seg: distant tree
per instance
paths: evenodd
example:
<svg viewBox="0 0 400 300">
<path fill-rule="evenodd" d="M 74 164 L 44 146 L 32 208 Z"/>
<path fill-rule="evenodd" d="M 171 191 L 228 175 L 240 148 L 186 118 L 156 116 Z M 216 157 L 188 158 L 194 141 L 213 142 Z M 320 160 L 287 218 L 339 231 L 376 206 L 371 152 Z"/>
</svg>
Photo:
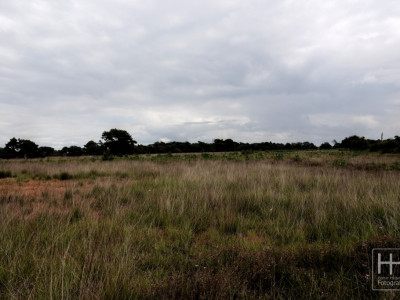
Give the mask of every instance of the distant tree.
<svg viewBox="0 0 400 300">
<path fill-rule="evenodd" d="M 218 152 L 225 151 L 224 141 L 221 139 L 214 139 L 214 144 L 213 142 L 214 150 L 214 151 Z"/>
<path fill-rule="evenodd" d="M 68 147 L 64 147 L 60 150 L 58 151 L 59 155 L 66 156 L 80 156 L 84 154 L 84 149 L 78 146 L 73 145 L 73 146 Z"/>
<path fill-rule="evenodd" d="M 303 142 L 302 145 L 302 149 L 307 150 L 314 150 L 319 148 L 313 143 L 309 142 L 308 142 Z"/>
<path fill-rule="evenodd" d="M 239 144 L 231 139 L 226 139 L 224 142 L 224 144 L 226 151 L 235 151 L 238 145 Z"/>
<path fill-rule="evenodd" d="M 347 137 L 341 141 L 340 147 L 358 151 L 367 150 L 369 147 L 370 146 L 367 140 L 363 137 L 359 137 L 356 135 L 352 135 L 354 136 Z"/>
<path fill-rule="evenodd" d="M 289 143 L 286 143 L 284 146 L 285 149 L 288 150 L 292 150 L 293 148 L 293 144 Z"/>
<path fill-rule="evenodd" d="M 6 158 L 32 158 L 39 157 L 39 148 L 37 144 L 29 140 L 12 138 L 5 146 L 4 150 L 3 152 Z"/>
<path fill-rule="evenodd" d="M 5 146 L 4 151 L 3 149 L 4 157 L 5 158 L 16 158 L 18 155 L 18 149 L 17 151 L 18 145 L 18 140 L 14 137 L 10 139 L 10 140 Z"/>
<path fill-rule="evenodd" d="M 201 152 L 209 151 L 208 149 L 209 147 L 207 146 L 209 145 L 203 142 L 199 141 L 198 142 L 198 151 Z"/>
<path fill-rule="evenodd" d="M 63 147 L 62 149 L 58 151 L 58 154 L 62 156 L 67 156 L 68 152 L 69 147 L 68 149 L 68 147 Z"/>
<path fill-rule="evenodd" d="M 151 150 L 151 146 L 140 145 L 136 145 L 138 146 L 135 146 L 135 153 L 142 154 L 148 154 L 152 153 Z"/>
<path fill-rule="evenodd" d="M 319 149 L 323 150 L 327 150 L 332 149 L 332 145 L 328 142 L 325 142 L 321 144 L 319 148 Z"/>
<path fill-rule="evenodd" d="M 400 141 L 397 141 L 395 136 L 395 139 L 388 139 L 381 141 L 380 140 L 372 145 L 370 149 L 370 151 L 378 151 L 382 153 L 396 153 L 400 152 Z"/>
<path fill-rule="evenodd" d="M 67 156 L 80 156 L 84 154 L 84 149 L 81 148 L 81 147 L 73 145 L 73 146 L 68 147 Z"/>
<path fill-rule="evenodd" d="M 231 139 L 225 139 L 227 140 L 219 139 L 215 139 L 213 145 L 214 150 L 218 152 L 233 151 L 235 151 L 239 145 L 239 143 L 235 142 Z"/>
<path fill-rule="evenodd" d="M 122 156 L 122 155 L 131 154 L 134 152 L 134 145 L 137 143 L 131 136 L 127 131 L 118 129 L 112 129 L 108 131 L 104 131 L 102 135 L 102 139 L 104 140 L 103 144 L 104 148 L 109 150 L 112 154 Z"/>
<path fill-rule="evenodd" d="M 101 154 L 101 146 L 97 143 L 92 140 L 88 142 L 84 145 L 84 150 L 86 155 L 97 155 Z"/>
<path fill-rule="evenodd" d="M 38 150 L 39 152 L 39 156 L 44 157 L 54 156 L 56 153 L 55 149 L 51 147 L 43 146 L 41 148 L 40 146 Z"/>
<path fill-rule="evenodd" d="M 19 139 L 19 151 L 21 155 L 20 157 L 30 158 L 39 157 L 39 146 L 35 143 L 34 142 L 29 140 L 25 140 Z"/>
<path fill-rule="evenodd" d="M 333 140 L 332 141 L 333 147 L 331 148 L 337 149 L 335 148 L 340 148 L 341 144 L 342 143 L 340 143 L 335 139 Z"/>
<path fill-rule="evenodd" d="M 151 145 L 153 153 L 164 153 L 168 152 L 167 146 L 166 143 L 162 142 L 163 141 L 159 141 L 157 142 L 156 142 L 152 145 Z"/>
<path fill-rule="evenodd" d="M 296 143 L 290 143 L 292 144 L 287 143 L 285 146 L 286 149 L 291 150 L 289 149 L 296 150 L 313 150 L 318 148 L 312 143 L 310 142 L 298 142 Z"/>
</svg>

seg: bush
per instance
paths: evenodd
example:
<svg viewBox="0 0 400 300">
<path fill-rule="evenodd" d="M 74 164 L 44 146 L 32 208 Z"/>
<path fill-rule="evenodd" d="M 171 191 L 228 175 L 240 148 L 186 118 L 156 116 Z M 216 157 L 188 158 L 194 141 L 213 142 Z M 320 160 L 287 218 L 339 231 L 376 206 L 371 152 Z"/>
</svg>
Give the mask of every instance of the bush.
<svg viewBox="0 0 400 300">
<path fill-rule="evenodd" d="M 293 157 L 292 156 L 292 161 L 297 162 L 302 162 L 302 158 L 297 154 Z"/>
<path fill-rule="evenodd" d="M 332 164 L 333 166 L 342 167 L 346 166 L 347 164 L 346 160 L 344 159 L 336 159 Z"/>
<path fill-rule="evenodd" d="M 73 178 L 73 176 L 67 172 L 63 172 L 59 174 L 54 176 L 54 178 L 56 178 L 62 180 L 68 180 Z"/>
<path fill-rule="evenodd" d="M 108 149 L 103 153 L 102 160 L 105 161 L 110 161 L 114 159 L 114 156 L 112 155 L 110 150 Z"/>
<path fill-rule="evenodd" d="M 324 142 L 324 143 L 320 145 L 319 149 L 323 150 L 327 150 L 332 149 L 332 145 L 330 143 L 326 142 Z"/>
<path fill-rule="evenodd" d="M 12 175 L 10 171 L 0 171 L 0 178 L 5 178 L 12 177 Z"/>
<path fill-rule="evenodd" d="M 202 153 L 201 155 L 203 159 L 212 159 L 213 157 L 214 156 L 208 153 Z"/>
</svg>

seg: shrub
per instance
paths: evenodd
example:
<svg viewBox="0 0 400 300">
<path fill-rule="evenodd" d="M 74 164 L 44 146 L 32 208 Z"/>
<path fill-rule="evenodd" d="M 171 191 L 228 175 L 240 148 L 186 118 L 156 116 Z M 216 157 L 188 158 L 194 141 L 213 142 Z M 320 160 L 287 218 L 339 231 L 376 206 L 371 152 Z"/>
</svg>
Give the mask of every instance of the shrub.
<svg viewBox="0 0 400 300">
<path fill-rule="evenodd" d="M 63 172 L 59 174 L 54 176 L 54 178 L 57 178 L 61 180 L 68 180 L 73 178 L 73 176 L 67 172 Z"/>
<path fill-rule="evenodd" d="M 297 153 L 292 159 L 292 161 L 297 162 L 301 162 L 302 160 L 302 159 Z"/>
<path fill-rule="evenodd" d="M 5 178 L 12 177 L 12 175 L 10 171 L 0 171 L 0 178 Z"/>
<path fill-rule="evenodd" d="M 347 163 L 345 159 L 337 159 L 333 162 L 333 166 L 343 167 L 347 165 Z"/>
<path fill-rule="evenodd" d="M 114 156 L 112 155 L 110 150 L 108 149 L 103 153 L 102 160 L 105 161 L 110 161 L 114 159 Z"/>
<path fill-rule="evenodd" d="M 208 153 L 202 153 L 201 155 L 203 159 L 212 159 L 213 155 L 212 155 Z"/>
</svg>

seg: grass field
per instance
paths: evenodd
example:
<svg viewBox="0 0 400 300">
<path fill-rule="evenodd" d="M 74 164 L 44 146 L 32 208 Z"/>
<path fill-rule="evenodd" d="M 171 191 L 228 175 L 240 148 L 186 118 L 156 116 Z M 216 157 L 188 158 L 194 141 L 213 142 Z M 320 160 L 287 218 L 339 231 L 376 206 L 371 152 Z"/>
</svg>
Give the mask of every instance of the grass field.
<svg viewBox="0 0 400 300">
<path fill-rule="evenodd" d="M 390 299 L 399 295 L 394 292 L 371 292 L 370 259 L 371 249 L 377 247 L 400 247 L 400 156 L 336 151 L 305 151 L 301 152 L 262 152 L 133 156 L 106 161 L 93 157 L 69 158 L 52 158 L 37 160 L 0 160 L 0 296 L 5 299 L 176 299 Z"/>
</svg>

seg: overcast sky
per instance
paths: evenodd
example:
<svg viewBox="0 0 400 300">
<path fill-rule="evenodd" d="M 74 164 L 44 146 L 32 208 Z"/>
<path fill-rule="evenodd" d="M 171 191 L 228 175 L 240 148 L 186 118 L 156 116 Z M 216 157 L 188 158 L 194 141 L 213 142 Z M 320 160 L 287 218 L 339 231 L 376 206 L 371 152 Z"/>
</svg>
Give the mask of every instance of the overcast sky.
<svg viewBox="0 0 400 300">
<path fill-rule="evenodd" d="M 30 139 L 42 146 L 62 147 L 72 145 L 83 145 L 90 140 L 99 141 L 102 131 L 117 128 L 127 130 L 141 145 L 160 141 L 211 141 L 216 138 L 229 138 L 244 142 L 272 141 L 277 142 L 311 141 L 317 144 L 355 134 L 377 139 L 383 130 L 385 139 L 400 134 L 400 0 L 275 1 L 181 0 L 108 0 L 10 0 L 0 2 L 0 148 L 12 137 Z"/>
</svg>

